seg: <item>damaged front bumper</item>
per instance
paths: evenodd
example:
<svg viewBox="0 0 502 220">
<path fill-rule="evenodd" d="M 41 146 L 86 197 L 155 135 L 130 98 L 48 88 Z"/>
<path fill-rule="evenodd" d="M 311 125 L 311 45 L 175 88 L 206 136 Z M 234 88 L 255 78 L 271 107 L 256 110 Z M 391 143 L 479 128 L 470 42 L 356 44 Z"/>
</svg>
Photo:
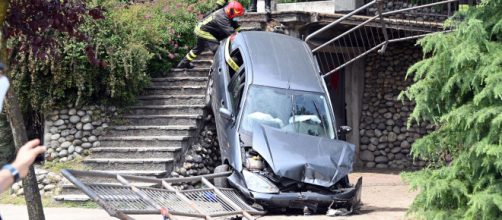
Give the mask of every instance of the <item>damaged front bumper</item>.
<svg viewBox="0 0 502 220">
<path fill-rule="evenodd" d="M 362 177 L 360 177 L 353 188 L 347 188 L 338 193 L 329 195 L 312 192 L 284 192 L 272 194 L 252 192 L 251 195 L 255 202 L 267 208 L 285 208 L 302 209 L 305 207 L 315 211 L 319 209 L 324 209 L 331 205 L 335 208 L 346 208 L 349 210 L 356 210 L 360 205 L 361 195 Z"/>
</svg>

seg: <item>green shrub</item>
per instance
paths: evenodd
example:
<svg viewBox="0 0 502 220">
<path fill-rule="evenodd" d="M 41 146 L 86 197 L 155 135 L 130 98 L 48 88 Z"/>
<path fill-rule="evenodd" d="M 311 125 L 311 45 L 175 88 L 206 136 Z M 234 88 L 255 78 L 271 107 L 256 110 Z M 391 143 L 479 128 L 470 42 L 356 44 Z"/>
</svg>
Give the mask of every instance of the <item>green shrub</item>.
<svg viewBox="0 0 502 220">
<path fill-rule="evenodd" d="M 416 141 L 412 147 L 412 152 L 415 157 L 425 158 L 433 162 L 433 166 L 418 172 L 403 175 L 414 189 L 420 189 L 409 211 L 421 219 L 502 219 L 502 43 L 502 0 L 486 0 L 475 7 L 470 7 L 466 14 L 461 15 L 464 19 L 452 33 L 440 33 L 429 36 L 419 41 L 426 58 L 412 66 L 407 72 L 414 77 L 415 83 L 402 94 L 415 101 L 416 106 L 411 116 L 414 121 L 432 120 L 440 125 L 439 129 Z M 442 158 L 446 153 L 454 160 L 448 164 L 444 163 Z"/>
<path fill-rule="evenodd" d="M 132 104 L 136 97 L 148 83 L 151 76 L 165 75 L 169 70 L 187 51 L 194 43 L 193 28 L 198 19 L 202 19 L 202 14 L 210 10 L 213 6 L 214 1 L 204 1 L 162 0 L 141 4 L 131 4 L 118 0 L 95 1 L 93 6 L 98 6 L 104 9 L 105 19 L 99 20 L 88 19 L 81 29 L 90 39 L 90 47 L 85 43 L 61 34 L 54 33 L 60 45 L 57 49 L 58 56 L 41 59 L 28 52 L 16 54 L 11 70 L 14 87 L 18 92 L 21 105 L 24 110 L 31 109 L 38 111 L 44 111 L 70 104 L 82 105 L 89 104 L 111 104 L 120 106 Z M 98 65 L 94 65 L 89 62 L 87 52 L 90 48 L 95 52 L 95 58 L 100 61 Z M 24 39 L 9 39 L 10 48 L 16 48 L 16 42 Z"/>
</svg>

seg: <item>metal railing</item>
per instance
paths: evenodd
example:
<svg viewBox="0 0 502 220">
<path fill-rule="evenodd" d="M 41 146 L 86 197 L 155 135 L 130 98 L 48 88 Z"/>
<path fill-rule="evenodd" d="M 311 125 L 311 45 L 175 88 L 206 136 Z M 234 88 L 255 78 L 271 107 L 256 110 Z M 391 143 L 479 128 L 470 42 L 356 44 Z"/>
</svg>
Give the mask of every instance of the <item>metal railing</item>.
<svg viewBox="0 0 502 220">
<path fill-rule="evenodd" d="M 410 40 L 420 38 L 432 33 L 439 32 L 446 32 L 451 31 L 454 27 L 453 22 L 449 25 L 444 25 L 445 20 L 452 17 L 455 12 L 459 10 L 459 0 L 393 0 L 389 1 L 379 0 L 372 0 L 357 9 L 309 35 L 305 40 L 310 45 L 313 47 L 312 51 L 320 65 L 322 74 L 326 77 L 370 53 L 376 51 L 380 53 L 384 53 L 389 43 Z M 364 18 L 365 20 L 357 25 L 340 34 L 333 34 L 337 31 L 347 29 L 346 25 L 342 22 L 356 17 L 359 19 Z M 330 39 L 325 42 L 321 39 Z"/>
<path fill-rule="evenodd" d="M 228 177 L 232 172 L 182 178 L 159 179 L 155 178 L 122 175 L 103 172 L 91 171 L 62 170 L 62 174 L 77 187 L 105 210 L 111 216 L 124 220 L 133 220 L 129 215 L 160 215 L 162 209 L 167 210 L 169 219 L 173 220 L 178 216 L 212 219 L 218 217 L 241 215 L 247 219 L 256 219 L 251 215 L 262 215 L 266 213 L 257 210 L 246 204 L 234 189 L 220 188 L 215 187 L 208 179 L 223 177 Z M 184 190 L 172 185 L 183 183 L 190 183 L 197 182 L 201 183 L 202 187 L 197 189 Z M 107 183 L 96 183 L 96 179 L 100 179 Z"/>
</svg>

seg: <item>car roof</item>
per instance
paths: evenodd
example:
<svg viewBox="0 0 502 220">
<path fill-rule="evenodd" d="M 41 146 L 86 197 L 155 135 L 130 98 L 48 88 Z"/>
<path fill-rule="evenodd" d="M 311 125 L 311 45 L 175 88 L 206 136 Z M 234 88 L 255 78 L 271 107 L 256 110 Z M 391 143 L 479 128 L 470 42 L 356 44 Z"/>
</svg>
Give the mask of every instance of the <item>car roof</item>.
<svg viewBox="0 0 502 220">
<path fill-rule="evenodd" d="M 245 60 L 246 70 L 247 74 L 252 74 L 252 81 L 250 84 L 274 87 L 278 88 L 318 92 L 324 92 L 323 88 L 320 82 L 320 75 L 318 71 L 311 51 L 305 42 L 293 37 L 282 34 L 260 31 L 241 32 L 235 40 L 242 41 L 246 46 L 240 47 L 241 53 Z"/>
</svg>

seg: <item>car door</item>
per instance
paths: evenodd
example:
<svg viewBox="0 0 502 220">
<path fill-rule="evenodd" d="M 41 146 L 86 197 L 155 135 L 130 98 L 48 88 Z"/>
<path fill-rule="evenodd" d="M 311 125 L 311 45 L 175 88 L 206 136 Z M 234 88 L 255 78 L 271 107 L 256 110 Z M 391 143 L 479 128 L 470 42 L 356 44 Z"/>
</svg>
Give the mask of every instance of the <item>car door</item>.
<svg viewBox="0 0 502 220">
<path fill-rule="evenodd" d="M 227 155 L 231 158 L 229 161 L 231 166 L 237 169 L 242 162 L 241 157 L 241 153 L 239 136 L 238 132 L 237 119 L 241 110 L 241 104 L 243 100 L 243 96 L 245 88 L 246 83 L 245 74 L 245 69 L 243 64 L 240 67 L 232 77 L 228 87 L 230 97 L 230 101 L 231 107 L 236 119 L 231 123 L 226 124 L 225 129 L 226 136 L 225 149 Z"/>
<path fill-rule="evenodd" d="M 233 78 L 236 74 L 236 70 L 242 62 L 236 64 L 232 59 L 232 55 L 238 52 L 238 49 L 230 49 L 233 48 L 238 48 L 237 44 L 231 46 L 230 40 L 226 40 L 218 52 L 218 59 L 214 61 L 218 62 L 213 71 L 215 87 L 212 104 L 212 108 L 215 113 L 216 124 L 218 131 L 218 138 L 221 152 L 223 159 L 228 158 L 228 154 L 230 146 L 229 138 L 233 139 L 232 135 L 236 130 L 231 128 L 235 126 L 235 122 L 224 118 L 219 111 L 222 108 L 228 110 L 235 117 L 236 113 L 233 102 L 232 86 L 230 86 L 232 79 L 236 80 L 238 78 Z"/>
</svg>

